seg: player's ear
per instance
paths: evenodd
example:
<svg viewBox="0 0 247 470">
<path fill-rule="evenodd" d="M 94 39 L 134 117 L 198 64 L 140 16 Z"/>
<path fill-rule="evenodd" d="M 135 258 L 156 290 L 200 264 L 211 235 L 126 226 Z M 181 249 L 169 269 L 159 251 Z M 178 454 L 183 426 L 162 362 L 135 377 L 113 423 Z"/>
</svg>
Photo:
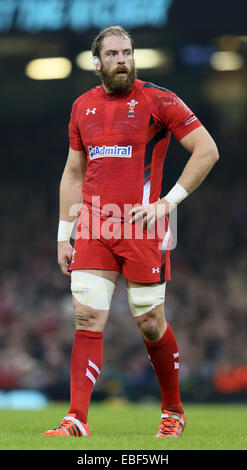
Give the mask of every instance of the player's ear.
<svg viewBox="0 0 247 470">
<path fill-rule="evenodd" d="M 101 62 L 99 58 L 100 57 L 94 56 L 93 59 L 93 64 L 95 67 L 98 72 L 101 68 Z"/>
</svg>

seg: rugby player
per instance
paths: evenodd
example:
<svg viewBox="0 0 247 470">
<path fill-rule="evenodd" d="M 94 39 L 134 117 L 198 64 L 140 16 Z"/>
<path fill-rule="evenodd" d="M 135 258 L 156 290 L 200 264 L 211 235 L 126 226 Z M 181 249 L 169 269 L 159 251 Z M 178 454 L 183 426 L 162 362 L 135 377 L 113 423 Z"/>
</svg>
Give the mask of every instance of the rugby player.
<svg viewBox="0 0 247 470">
<path fill-rule="evenodd" d="M 102 83 L 77 98 L 72 107 L 69 128 L 70 147 L 60 186 L 60 208 L 58 234 L 58 262 L 64 275 L 71 276 L 71 288 L 75 317 L 75 333 L 71 361 L 70 409 L 58 427 L 45 432 L 44 436 L 90 436 L 90 431 L 87 417 L 93 388 L 101 370 L 103 355 L 103 332 L 107 321 L 113 293 L 120 273 L 125 277 L 130 309 L 138 326 L 159 383 L 161 392 L 161 422 L 155 437 L 180 437 L 186 424 L 184 408 L 181 400 L 179 382 L 179 350 L 173 330 L 166 320 L 164 308 L 166 283 L 170 278 L 170 261 L 171 239 L 169 232 L 169 213 L 201 184 L 217 161 L 219 157 L 215 142 L 203 125 L 186 104 L 172 91 L 136 78 L 133 39 L 121 26 L 112 26 L 101 31 L 95 39 L 92 46 L 93 63 Z M 171 133 L 189 153 L 188 161 L 177 182 L 165 197 L 161 197 L 163 167 Z M 156 231 L 159 221 L 165 221 L 164 237 Z M 135 227 L 142 227 L 142 236 L 136 236 Z M 71 214 L 71 208 L 79 206 L 78 213 Z M 109 236 L 109 220 L 111 224 L 113 236 Z M 74 233 L 72 237 L 71 230 L 74 223 Z"/>
</svg>

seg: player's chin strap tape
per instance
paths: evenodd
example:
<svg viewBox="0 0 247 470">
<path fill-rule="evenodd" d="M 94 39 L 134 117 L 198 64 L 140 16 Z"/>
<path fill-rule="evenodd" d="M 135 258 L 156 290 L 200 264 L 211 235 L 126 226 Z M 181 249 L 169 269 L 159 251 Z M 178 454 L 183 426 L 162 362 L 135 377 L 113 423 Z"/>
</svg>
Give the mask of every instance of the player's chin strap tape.
<svg viewBox="0 0 247 470">
<path fill-rule="evenodd" d="M 130 308 L 132 313 L 134 317 L 137 317 L 151 311 L 155 307 L 159 305 L 164 302 L 165 298 L 166 282 L 155 286 L 131 287 L 129 287 L 127 291 L 128 291 L 128 299 Z"/>
<path fill-rule="evenodd" d="M 71 273 L 71 290 L 72 294 L 75 298 L 80 304 L 88 306 L 97 310 L 109 310 L 115 286 L 114 282 L 103 278 L 96 275 L 79 270 L 73 270 Z"/>
</svg>

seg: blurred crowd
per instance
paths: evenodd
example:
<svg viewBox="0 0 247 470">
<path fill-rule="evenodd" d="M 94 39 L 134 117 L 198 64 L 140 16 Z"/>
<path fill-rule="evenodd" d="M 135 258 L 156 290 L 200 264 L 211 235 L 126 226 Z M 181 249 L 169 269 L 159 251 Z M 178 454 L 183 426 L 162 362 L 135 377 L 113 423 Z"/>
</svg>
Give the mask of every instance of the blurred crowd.
<svg viewBox="0 0 247 470">
<path fill-rule="evenodd" d="M 246 183 L 241 168 L 238 175 L 236 168 L 230 173 L 234 160 L 229 147 L 220 141 L 220 152 L 224 162 L 219 164 L 207 181 L 178 208 L 178 239 L 176 248 L 172 252 L 172 279 L 168 284 L 166 292 L 166 316 L 176 335 L 180 352 L 180 374 L 182 397 L 189 400 L 208 400 L 226 396 L 247 396 L 247 291 L 246 287 L 247 271 Z M 10 174 L 12 170 L 6 163 L 8 176 L 1 186 L 0 200 L 2 219 L 1 248 L 2 264 L 0 290 L 0 390 L 23 389 L 41 390 L 48 398 L 58 400 L 68 399 L 71 349 L 74 335 L 74 316 L 70 292 L 70 280 L 62 275 L 56 262 L 56 239 L 58 212 L 58 188 L 65 157 L 64 141 L 60 139 L 59 130 L 54 134 L 48 150 L 44 143 L 48 131 L 40 132 L 34 130 L 35 137 L 31 149 L 31 156 L 37 160 L 35 176 L 30 177 L 34 163 L 30 160 L 30 167 L 22 168 L 19 161 L 19 176 Z M 128 306 L 125 280 L 120 277 L 113 299 L 108 323 L 104 333 L 104 357 L 102 371 L 94 390 L 95 399 L 119 398 L 134 400 L 159 400 L 159 388 L 151 366 L 141 337 Z M 20 141 L 17 152 L 25 159 L 25 149 Z"/>
</svg>

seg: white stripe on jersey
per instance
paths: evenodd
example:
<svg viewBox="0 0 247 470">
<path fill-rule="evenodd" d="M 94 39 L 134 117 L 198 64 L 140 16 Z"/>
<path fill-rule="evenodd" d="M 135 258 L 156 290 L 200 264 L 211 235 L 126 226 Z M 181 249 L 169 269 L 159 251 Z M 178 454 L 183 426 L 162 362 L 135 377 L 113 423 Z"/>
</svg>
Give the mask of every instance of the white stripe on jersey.
<svg viewBox="0 0 247 470">
<path fill-rule="evenodd" d="M 150 193 L 151 185 L 150 178 L 145 184 L 143 190 L 143 194 L 142 205 L 146 205 L 149 204 Z"/>
</svg>

